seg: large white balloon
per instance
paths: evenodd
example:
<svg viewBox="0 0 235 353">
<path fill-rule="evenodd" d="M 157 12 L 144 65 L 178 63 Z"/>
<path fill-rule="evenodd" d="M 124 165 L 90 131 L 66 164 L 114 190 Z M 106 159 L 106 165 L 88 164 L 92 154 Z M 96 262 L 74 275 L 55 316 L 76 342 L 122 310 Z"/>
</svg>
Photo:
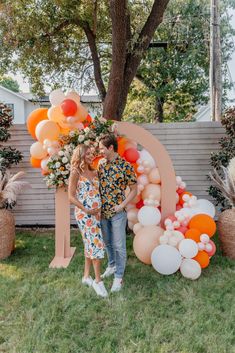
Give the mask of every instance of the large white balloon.
<svg viewBox="0 0 235 353">
<path fill-rule="evenodd" d="M 184 277 L 193 280 L 195 280 L 200 277 L 201 273 L 201 267 L 197 261 L 192 259 L 184 259 L 181 264 L 180 269 L 180 271 L 183 276 Z"/>
<path fill-rule="evenodd" d="M 175 273 L 180 267 L 182 260 L 182 258 L 179 252 L 176 248 L 169 245 L 158 245 L 153 251 L 151 257 L 151 261 L 153 266 L 155 270 L 161 274 L 165 275 L 169 275 Z"/>
<path fill-rule="evenodd" d="M 149 206 L 144 206 L 139 210 L 138 215 L 138 219 L 139 223 L 144 226 L 157 225 L 160 223 L 161 219 L 161 214 L 159 210 L 157 208 Z"/>
<path fill-rule="evenodd" d="M 215 216 L 215 211 L 216 213 L 215 207 L 211 202 L 205 199 L 198 199 L 197 202 L 197 206 L 194 208 L 198 210 L 197 214 L 206 214 L 212 217 L 213 219 Z"/>
<path fill-rule="evenodd" d="M 152 168 L 156 167 L 156 165 L 155 161 L 151 155 L 147 150 L 143 149 L 139 154 L 140 154 L 140 158 L 142 161 L 146 161 L 149 162 L 149 167 Z"/>
<path fill-rule="evenodd" d="M 62 90 L 61 89 L 57 89 L 53 91 L 52 91 L 49 96 L 50 103 L 55 106 L 61 104 L 62 102 L 65 98 L 65 96 Z"/>
<path fill-rule="evenodd" d="M 196 242 L 194 240 L 190 239 L 183 239 L 179 244 L 179 251 L 182 256 L 186 258 L 192 258 L 196 256 L 198 252 L 198 246 Z"/>
</svg>

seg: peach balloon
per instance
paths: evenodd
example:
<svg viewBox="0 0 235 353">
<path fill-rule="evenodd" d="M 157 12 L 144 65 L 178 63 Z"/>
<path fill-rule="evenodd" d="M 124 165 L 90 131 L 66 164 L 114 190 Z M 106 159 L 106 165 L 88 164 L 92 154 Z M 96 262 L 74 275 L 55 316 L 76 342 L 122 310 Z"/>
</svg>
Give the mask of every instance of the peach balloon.
<svg viewBox="0 0 235 353">
<path fill-rule="evenodd" d="M 157 226 L 147 226 L 142 228 L 137 232 L 133 242 L 133 248 L 136 255 L 139 260 L 146 264 L 151 264 L 151 254 L 155 247 L 159 245 L 159 237 L 163 235 L 164 231 L 163 229 Z"/>
<path fill-rule="evenodd" d="M 32 144 L 30 148 L 30 153 L 33 158 L 38 159 L 42 159 L 46 157 L 47 156 L 47 152 L 43 147 L 42 143 L 38 142 L 36 142 Z"/>
<path fill-rule="evenodd" d="M 66 118 L 65 117 L 61 111 L 61 110 L 60 106 L 57 106 L 49 108 L 47 115 L 48 115 L 48 118 L 50 121 L 59 122 Z"/>
<path fill-rule="evenodd" d="M 43 143 L 45 139 L 53 140 L 57 140 L 60 133 L 60 129 L 58 125 L 58 124 L 53 121 L 47 120 L 43 121 L 42 121 L 37 125 L 36 130 L 36 136 L 39 141 Z"/>
<path fill-rule="evenodd" d="M 138 216 L 138 211 L 140 211 L 136 208 L 130 208 L 132 209 L 128 210 L 127 215 L 128 222 L 129 221 L 133 223 L 137 223 L 138 219 L 137 214 Z"/>
<path fill-rule="evenodd" d="M 36 138 L 35 131 L 36 127 L 39 122 L 44 120 L 48 120 L 47 113 L 48 115 L 48 109 L 46 108 L 39 108 L 37 109 L 36 109 L 30 113 L 27 119 L 27 127 L 28 131 L 35 140 Z"/>
<path fill-rule="evenodd" d="M 133 230 L 134 234 L 137 234 L 138 231 L 144 227 L 139 223 L 137 223 L 133 226 Z"/>
<path fill-rule="evenodd" d="M 159 170 L 158 168 L 153 168 L 148 175 L 148 176 L 150 183 L 157 184 L 159 184 L 161 182 Z"/>
<path fill-rule="evenodd" d="M 85 106 L 84 106 L 80 103 L 79 105 L 78 103 L 77 111 L 74 115 L 74 117 L 75 117 L 79 118 L 77 120 L 80 122 L 84 121 L 84 119 L 85 121 L 88 114 L 88 112 Z"/>
<path fill-rule="evenodd" d="M 78 106 L 80 103 L 80 97 L 76 91 L 69 91 L 71 92 L 67 92 L 65 96 L 65 99 L 70 99 L 76 102 Z"/>
<path fill-rule="evenodd" d="M 146 185 L 142 193 L 142 199 L 144 200 L 150 198 L 154 198 L 152 199 L 156 200 L 160 201 L 161 197 L 161 189 L 159 185 L 153 184 L 150 184 Z"/>
</svg>

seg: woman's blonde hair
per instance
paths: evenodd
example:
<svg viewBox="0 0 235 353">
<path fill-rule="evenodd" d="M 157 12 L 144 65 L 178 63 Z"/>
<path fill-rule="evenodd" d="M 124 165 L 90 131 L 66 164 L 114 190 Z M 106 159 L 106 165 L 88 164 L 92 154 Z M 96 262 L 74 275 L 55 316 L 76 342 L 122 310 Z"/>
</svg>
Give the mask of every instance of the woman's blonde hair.
<svg viewBox="0 0 235 353">
<path fill-rule="evenodd" d="M 79 173 L 80 174 L 84 172 L 85 162 L 85 156 L 88 149 L 90 149 L 90 147 L 83 145 L 78 145 L 75 149 L 72 156 L 71 161 L 71 172 L 75 171 Z M 93 169 L 89 166 L 88 165 L 89 169 Z"/>
</svg>

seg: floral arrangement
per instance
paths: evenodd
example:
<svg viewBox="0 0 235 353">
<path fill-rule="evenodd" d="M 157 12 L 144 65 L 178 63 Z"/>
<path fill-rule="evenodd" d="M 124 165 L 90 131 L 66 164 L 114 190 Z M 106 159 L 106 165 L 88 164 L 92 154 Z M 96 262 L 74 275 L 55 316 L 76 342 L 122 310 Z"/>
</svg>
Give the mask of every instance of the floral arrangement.
<svg viewBox="0 0 235 353">
<path fill-rule="evenodd" d="M 117 125 L 113 121 L 102 118 L 97 117 L 87 125 L 84 129 L 78 130 L 78 129 L 70 131 L 68 135 L 60 135 L 59 141 L 61 148 L 58 152 L 50 157 L 47 164 L 48 170 L 48 174 L 45 178 L 46 183 L 49 188 L 54 186 L 59 187 L 63 186 L 68 185 L 68 181 L 70 172 L 70 163 L 73 151 L 77 145 L 83 144 L 97 148 L 99 143 L 99 140 L 109 133 L 113 133 L 117 135 Z"/>
</svg>

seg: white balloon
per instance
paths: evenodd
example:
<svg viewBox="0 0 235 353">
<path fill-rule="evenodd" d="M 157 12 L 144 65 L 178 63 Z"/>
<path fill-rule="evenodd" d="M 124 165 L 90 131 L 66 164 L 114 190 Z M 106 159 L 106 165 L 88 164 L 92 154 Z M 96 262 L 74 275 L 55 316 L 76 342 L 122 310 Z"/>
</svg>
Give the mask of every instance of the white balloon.
<svg viewBox="0 0 235 353">
<path fill-rule="evenodd" d="M 198 262 L 192 259 L 183 259 L 183 260 L 180 267 L 180 271 L 183 276 L 184 277 L 193 280 L 195 280 L 200 277 L 201 273 L 201 268 Z"/>
<path fill-rule="evenodd" d="M 180 267 L 182 260 L 182 258 L 179 252 L 176 248 L 169 245 L 158 245 L 153 251 L 151 255 L 151 261 L 153 266 L 155 270 L 161 274 L 165 275 L 169 275 L 175 273 Z"/>
<path fill-rule="evenodd" d="M 198 201 L 197 199 L 197 204 L 195 208 L 196 209 L 198 210 L 197 214 L 202 213 L 202 214 L 206 214 L 212 217 L 213 218 L 215 217 L 216 209 L 215 211 L 215 206 L 209 201 L 205 199 L 199 199 Z"/>
<path fill-rule="evenodd" d="M 65 96 L 62 90 L 61 89 L 57 89 L 53 91 L 52 91 L 49 96 L 50 103 L 55 106 L 56 106 L 62 103 L 65 98 Z"/>
<path fill-rule="evenodd" d="M 198 252 L 198 246 L 196 242 L 194 240 L 190 239 L 184 239 L 180 242 L 179 247 L 179 251 L 182 256 L 186 258 L 192 258 L 196 256 Z"/>
<path fill-rule="evenodd" d="M 143 149 L 144 150 L 140 151 L 140 159 L 143 161 L 148 161 L 149 163 L 149 167 L 152 168 L 156 167 L 156 165 L 155 161 L 151 155 L 147 150 Z"/>
<path fill-rule="evenodd" d="M 157 208 L 149 206 L 144 206 L 139 210 L 138 215 L 138 221 L 144 226 L 154 225 L 158 225 L 160 223 L 161 219 L 161 214 L 159 210 Z"/>
<path fill-rule="evenodd" d="M 50 171 L 49 170 L 47 166 L 47 162 L 48 164 L 49 157 L 42 159 L 41 164 L 41 168 L 46 172 Z"/>
</svg>

